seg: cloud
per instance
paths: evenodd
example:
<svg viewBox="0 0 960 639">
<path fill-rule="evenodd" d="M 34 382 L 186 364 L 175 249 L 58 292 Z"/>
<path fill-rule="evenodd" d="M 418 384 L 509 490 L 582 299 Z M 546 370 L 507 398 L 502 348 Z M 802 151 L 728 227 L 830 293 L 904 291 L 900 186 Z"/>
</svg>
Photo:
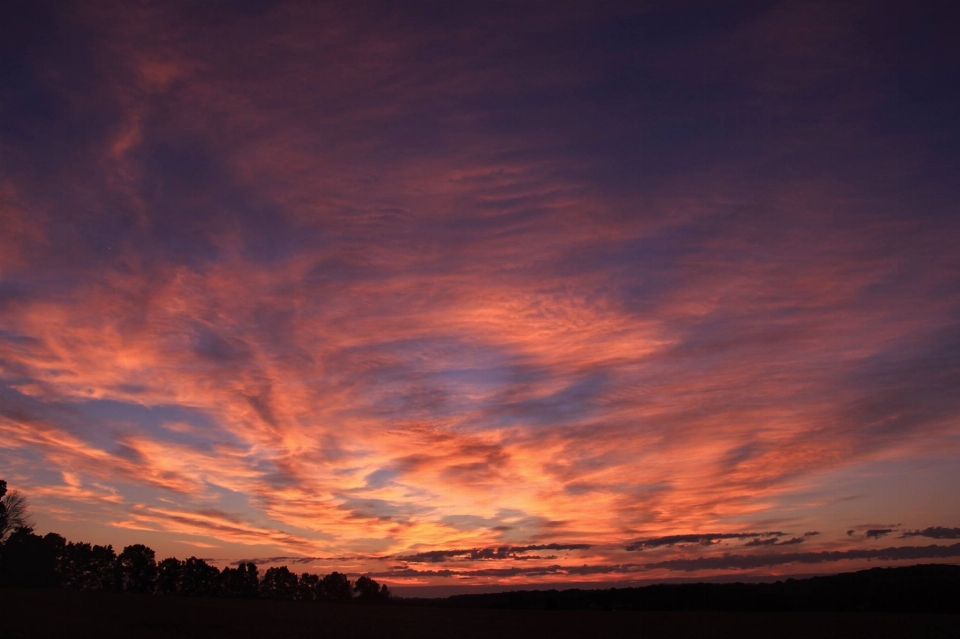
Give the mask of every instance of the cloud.
<svg viewBox="0 0 960 639">
<path fill-rule="evenodd" d="M 878 539 L 889 534 L 894 531 L 894 529 L 888 528 L 883 528 L 881 529 L 868 529 L 865 534 L 867 539 Z"/>
<path fill-rule="evenodd" d="M 485 548 L 428 551 L 404 555 L 331 557 L 315 556 L 274 556 L 240 560 L 234 564 L 249 562 L 257 564 L 280 564 L 284 563 L 305 564 L 316 562 L 345 561 L 399 561 L 409 563 L 440 563 L 451 560 L 456 561 L 513 560 L 535 560 L 556 559 L 556 557 L 547 557 L 525 554 L 532 551 L 543 550 L 587 550 L 593 547 L 588 544 L 573 544 L 552 543 L 521 546 L 504 546 Z"/>
<path fill-rule="evenodd" d="M 762 568 L 796 563 L 805 564 L 817 564 L 860 559 L 891 561 L 910 560 L 946 559 L 960 556 L 960 543 L 949 546 L 903 547 L 893 547 L 876 550 L 862 550 L 828 551 L 804 553 L 789 553 L 754 555 L 725 555 L 717 557 L 702 557 L 691 559 L 678 559 L 646 564 L 647 569 L 666 569 L 674 571 L 686 571 L 746 569 Z"/>
<path fill-rule="evenodd" d="M 559 576 L 576 576 L 626 574 L 659 570 L 686 572 L 713 570 L 745 570 L 793 564 L 819 564 L 853 560 L 911 561 L 960 557 L 960 543 L 949 546 L 897 547 L 875 550 L 860 550 L 744 555 L 727 554 L 720 556 L 670 560 L 646 563 L 599 564 L 575 566 L 551 565 L 535 567 L 522 566 L 506 568 L 482 569 L 467 569 L 419 570 L 401 566 L 373 573 L 374 577 L 393 578 L 434 576 L 438 577 L 489 578 Z"/>
<path fill-rule="evenodd" d="M 462 2 L 451 11 L 371 15 L 326 3 L 279 2 L 252 14 L 226 3 L 202 19 L 175 2 L 108 9 L 88 2 L 60 12 L 43 3 L 18 3 L 2 21 L 4 54 L 17 87 L 1 96 L 4 168 L 0 186 L 0 444 L 5 459 L 55 512 L 51 527 L 102 506 L 106 526 L 89 529 L 110 544 L 110 527 L 152 530 L 159 545 L 187 535 L 221 538 L 268 556 L 341 557 L 382 569 L 381 557 L 467 570 L 472 560 L 492 569 L 574 570 L 569 554 L 591 566 L 622 566 L 623 552 L 649 549 L 678 560 L 682 544 L 711 547 L 727 539 L 751 548 L 834 543 L 764 529 L 829 530 L 823 508 L 855 472 L 890 477 L 889 465 L 956 457 L 958 409 L 957 189 L 943 132 L 952 130 L 949 56 L 933 54 L 953 41 L 945 26 L 918 51 L 884 36 L 901 19 L 847 5 L 822 14 L 790 5 L 719 10 L 722 18 L 692 27 L 679 8 L 606 3 L 551 8 L 525 3 L 493 13 Z M 942 513 L 952 496 L 905 472 L 905 481 Z M 929 99 L 917 101 L 896 88 L 907 83 Z"/>
<path fill-rule="evenodd" d="M 523 554 L 531 551 L 544 550 L 586 550 L 592 548 L 591 544 L 569 544 L 552 543 L 548 544 L 537 544 L 522 546 L 505 546 L 482 548 L 427 551 L 406 555 L 397 555 L 392 558 L 396 560 L 413 563 L 437 563 L 452 560 L 467 560 L 526 559 Z"/>
<path fill-rule="evenodd" d="M 563 566 L 554 564 L 545 566 L 472 569 L 459 570 L 455 569 L 427 570 L 420 570 L 403 567 L 399 567 L 386 571 L 372 572 L 371 576 L 380 578 L 435 577 L 447 578 L 451 577 L 497 579 L 519 577 L 546 577 L 570 575 L 582 576 L 612 574 L 634 572 L 639 568 L 637 564 Z"/>
<path fill-rule="evenodd" d="M 795 545 L 805 542 L 808 538 L 819 535 L 819 532 L 813 531 L 804 533 L 802 537 L 793 537 L 789 539 L 781 540 L 777 537 L 760 538 L 756 538 L 744 544 L 745 547 L 768 546 L 774 546 Z"/>
<path fill-rule="evenodd" d="M 219 541 L 247 545 L 274 544 L 280 548 L 301 549 L 314 547 L 317 543 L 311 539 L 277 529 L 252 524 L 235 515 L 212 509 L 197 511 L 176 510 L 171 508 L 157 508 L 136 504 L 129 514 L 128 519 L 109 522 L 112 526 L 123 529 L 159 532 L 168 532 L 180 535 L 187 534 L 213 538 Z"/>
<path fill-rule="evenodd" d="M 245 563 L 252 563 L 259 566 L 275 564 L 284 565 L 292 564 L 297 565 L 312 564 L 320 562 L 349 562 L 367 559 L 372 559 L 361 556 L 328 557 L 318 556 L 273 556 L 271 557 L 259 557 L 249 558 L 231 561 L 229 565 L 239 565 Z"/>
<path fill-rule="evenodd" d="M 751 543 L 747 545 L 766 545 L 767 541 L 758 538 L 769 538 L 775 541 L 786 533 L 776 531 L 766 532 L 724 533 L 689 534 L 671 535 L 640 540 L 636 541 L 624 546 L 624 550 L 635 551 L 679 544 L 697 544 L 708 546 L 727 539 L 741 539 L 757 538 L 757 543 Z"/>
<path fill-rule="evenodd" d="M 921 530 L 909 531 L 905 531 L 899 538 L 906 538 L 920 536 L 936 539 L 960 539 L 960 528 L 938 527 L 929 527 Z"/>
</svg>

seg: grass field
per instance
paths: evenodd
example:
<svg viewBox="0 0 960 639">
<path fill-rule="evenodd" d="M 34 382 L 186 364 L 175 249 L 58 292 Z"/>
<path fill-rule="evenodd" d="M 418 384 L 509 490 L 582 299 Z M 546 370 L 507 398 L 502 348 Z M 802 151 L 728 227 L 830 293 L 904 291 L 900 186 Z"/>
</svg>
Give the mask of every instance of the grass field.
<svg viewBox="0 0 960 639">
<path fill-rule="evenodd" d="M 801 638 L 895 638 L 914 637 L 955 639 L 960 636 L 959 616 L 860 613 L 846 614 L 792 613 L 650 612 L 468 610 L 393 606 L 344 605 L 278 601 L 176 598 L 51 590 L 4 589 L 0 591 L 0 639 L 141 637 L 146 638 L 192 637 L 201 638 L 324 638 L 362 639 L 368 637 L 486 639 L 506 639 L 516 637 L 634 637 Z"/>
</svg>

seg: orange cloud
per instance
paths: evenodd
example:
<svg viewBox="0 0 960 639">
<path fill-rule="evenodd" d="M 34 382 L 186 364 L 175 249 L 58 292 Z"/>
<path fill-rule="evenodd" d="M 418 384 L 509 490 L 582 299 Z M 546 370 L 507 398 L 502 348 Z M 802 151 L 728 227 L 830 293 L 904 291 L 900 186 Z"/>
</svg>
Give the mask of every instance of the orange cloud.
<svg viewBox="0 0 960 639">
<path fill-rule="evenodd" d="M 696 46 L 692 85 L 673 86 L 688 58 L 615 50 L 622 37 L 598 38 L 615 49 L 555 44 L 588 25 L 632 24 L 617 8 L 563 10 L 546 21 L 487 16 L 450 25 L 418 17 L 410 26 L 295 3 L 262 14 L 189 25 L 165 7 L 105 11 L 92 6 L 55 18 L 90 36 L 88 55 L 71 57 L 83 87 L 65 80 L 55 50 L 29 58 L 21 72 L 50 104 L 10 107 L 32 136 L 3 143 L 18 153 L 0 185 L 0 451 L 63 521 L 91 504 L 109 505 L 109 527 L 150 532 L 172 544 L 261 546 L 257 551 L 349 559 L 351 569 L 389 574 L 394 580 L 481 578 L 496 581 L 630 578 L 637 562 L 624 547 L 639 538 L 717 534 L 718 546 L 651 548 L 652 561 L 728 569 L 709 561 L 756 529 L 824 534 L 806 541 L 811 552 L 848 552 L 844 531 L 881 506 L 870 504 L 840 523 L 832 503 L 906 464 L 943 469 L 958 453 L 956 223 L 902 193 L 940 193 L 921 184 L 886 192 L 923 168 L 938 134 L 883 138 L 863 133 L 858 107 L 850 115 L 816 92 L 825 84 L 851 87 L 845 104 L 874 104 L 856 55 L 809 72 L 819 40 L 795 33 L 788 43 L 768 35 L 780 22 L 807 17 L 772 10 Z M 583 545 L 579 550 L 478 560 L 444 555 L 453 566 L 428 573 L 383 562 L 438 550 Z M 736 132 L 743 112 L 772 114 L 797 126 L 772 138 L 695 134 L 716 116 Z M 908 467 L 905 486 L 930 494 L 943 522 L 916 515 L 910 530 L 955 524 L 959 514 L 941 484 Z M 707 110 L 688 103 L 657 103 L 661 92 L 630 93 L 630 86 L 671 87 L 663 96 L 710 93 L 698 80 L 704 73 L 735 88 Z M 813 115 L 795 113 L 795 96 L 754 52 L 768 47 L 800 76 Z M 831 35 L 849 33 L 860 22 L 841 12 Z M 902 149 L 900 162 L 876 154 L 877 144 Z M 266 37 L 268 57 L 245 45 Z M 32 113 L 60 114 L 40 127 Z"/>
</svg>

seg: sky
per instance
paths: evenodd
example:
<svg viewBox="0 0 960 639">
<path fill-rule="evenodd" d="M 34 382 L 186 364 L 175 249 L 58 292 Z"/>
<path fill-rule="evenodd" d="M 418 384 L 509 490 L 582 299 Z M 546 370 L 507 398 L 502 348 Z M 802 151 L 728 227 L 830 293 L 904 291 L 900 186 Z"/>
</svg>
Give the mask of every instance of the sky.
<svg viewBox="0 0 960 639">
<path fill-rule="evenodd" d="M 525 584 L 762 577 L 960 560 L 960 96 L 960 58 L 952 3 L 211 2 L 5 2 L 0 23 L 0 476 L 29 496 L 36 531 L 116 547 L 143 542 L 164 556 L 291 565 L 299 572 L 369 574 L 395 588 L 514 587 Z"/>
</svg>

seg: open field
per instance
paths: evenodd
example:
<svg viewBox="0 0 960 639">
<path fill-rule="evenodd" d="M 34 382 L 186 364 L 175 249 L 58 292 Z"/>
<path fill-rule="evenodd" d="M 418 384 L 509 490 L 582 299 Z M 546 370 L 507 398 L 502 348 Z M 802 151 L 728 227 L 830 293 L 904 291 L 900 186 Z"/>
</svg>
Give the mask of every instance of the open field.
<svg viewBox="0 0 960 639">
<path fill-rule="evenodd" d="M 474 610 L 388 606 L 343 605 L 278 601 L 174 598 L 101 593 L 81 593 L 59 590 L 0 589 L 0 639 L 141 637 L 146 639 L 181 637 L 237 639 L 267 637 L 305 639 L 331 637 L 357 639 L 369 637 L 479 638 L 544 637 L 643 637 L 790 638 L 794 637 L 845 638 L 954 638 L 960 636 L 960 616 L 862 613 L 756 613 Z"/>
</svg>

